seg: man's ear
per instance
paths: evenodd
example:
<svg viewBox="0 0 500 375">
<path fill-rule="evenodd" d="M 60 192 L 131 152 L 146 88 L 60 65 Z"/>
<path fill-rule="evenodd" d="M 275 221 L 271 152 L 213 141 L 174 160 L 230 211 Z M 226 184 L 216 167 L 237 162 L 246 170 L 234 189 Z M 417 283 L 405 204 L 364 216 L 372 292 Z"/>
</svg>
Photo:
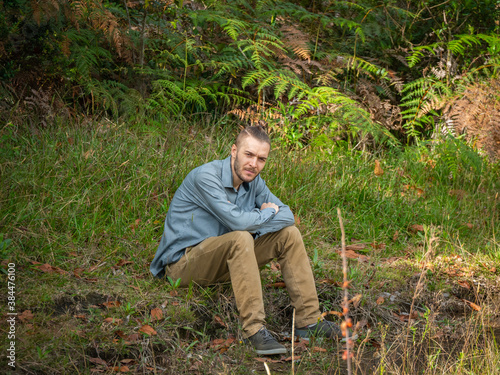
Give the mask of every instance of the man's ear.
<svg viewBox="0 0 500 375">
<path fill-rule="evenodd" d="M 233 144 L 231 148 L 231 155 L 232 157 L 236 157 L 237 152 L 237 148 L 236 144 Z"/>
</svg>

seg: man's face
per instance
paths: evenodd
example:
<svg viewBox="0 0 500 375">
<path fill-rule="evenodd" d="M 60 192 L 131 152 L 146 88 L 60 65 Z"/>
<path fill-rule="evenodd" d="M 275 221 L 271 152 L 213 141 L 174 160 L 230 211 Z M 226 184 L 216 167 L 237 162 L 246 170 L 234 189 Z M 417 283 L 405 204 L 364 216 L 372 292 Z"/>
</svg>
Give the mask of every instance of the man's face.
<svg viewBox="0 0 500 375">
<path fill-rule="evenodd" d="M 246 138 L 242 139 L 239 146 L 233 145 L 231 151 L 231 163 L 233 174 L 233 187 L 238 188 L 242 182 L 250 182 L 254 180 L 263 169 L 270 151 L 270 147 L 268 143 L 260 141 L 248 135 Z"/>
</svg>

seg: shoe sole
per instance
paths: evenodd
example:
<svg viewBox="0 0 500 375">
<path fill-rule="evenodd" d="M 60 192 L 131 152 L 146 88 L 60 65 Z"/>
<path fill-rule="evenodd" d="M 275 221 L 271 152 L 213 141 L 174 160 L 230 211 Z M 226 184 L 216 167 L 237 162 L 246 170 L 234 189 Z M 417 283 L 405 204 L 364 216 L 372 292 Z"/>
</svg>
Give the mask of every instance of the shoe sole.
<svg viewBox="0 0 500 375">
<path fill-rule="evenodd" d="M 287 352 L 286 348 L 277 348 L 277 349 L 259 350 L 255 349 L 255 352 L 260 355 L 272 355 L 287 354 Z"/>
</svg>

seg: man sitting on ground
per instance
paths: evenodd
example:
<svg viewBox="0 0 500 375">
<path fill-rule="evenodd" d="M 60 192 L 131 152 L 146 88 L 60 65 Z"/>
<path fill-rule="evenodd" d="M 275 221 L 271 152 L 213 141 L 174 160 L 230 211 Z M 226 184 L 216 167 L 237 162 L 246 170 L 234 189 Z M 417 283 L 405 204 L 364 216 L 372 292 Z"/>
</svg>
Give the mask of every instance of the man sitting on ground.
<svg viewBox="0 0 500 375">
<path fill-rule="evenodd" d="M 230 280 L 232 285 L 244 337 L 252 344 L 259 355 L 286 354 L 286 349 L 265 329 L 265 316 L 260 274 L 260 268 L 274 259 L 278 261 L 292 305 L 296 310 L 296 335 L 305 338 L 315 335 L 337 338 L 342 338 L 339 326 L 322 319 L 313 275 L 300 232 L 294 225 L 294 217 L 289 207 L 272 194 L 259 174 L 266 163 L 271 147 L 269 138 L 263 127 L 251 126 L 241 131 L 231 149 L 231 155 L 226 159 L 213 161 L 196 168 L 189 173 L 174 195 L 166 217 L 163 235 L 150 269 L 156 277 L 168 276 L 174 280 L 180 279 L 180 286 L 186 286 L 193 282 L 203 286 Z"/>
</svg>

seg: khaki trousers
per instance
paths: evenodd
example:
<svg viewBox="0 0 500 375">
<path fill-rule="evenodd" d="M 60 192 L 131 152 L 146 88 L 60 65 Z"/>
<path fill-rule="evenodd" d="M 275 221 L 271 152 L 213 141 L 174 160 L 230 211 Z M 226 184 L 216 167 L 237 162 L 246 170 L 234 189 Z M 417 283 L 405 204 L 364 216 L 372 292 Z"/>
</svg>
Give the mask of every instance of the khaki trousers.
<svg viewBox="0 0 500 375">
<path fill-rule="evenodd" d="M 231 280 L 231 282 L 245 337 L 253 336 L 265 323 L 265 317 L 260 272 L 259 268 L 277 258 L 292 305 L 296 310 L 296 327 L 302 327 L 317 322 L 320 317 L 319 304 L 313 275 L 300 232 L 296 227 L 292 226 L 276 232 L 267 234 L 255 240 L 249 232 L 243 231 L 233 231 L 218 237 L 212 237 L 207 239 L 195 246 L 187 249 L 185 255 L 176 263 L 166 266 L 166 274 L 175 280 L 181 278 L 181 286 L 188 286 L 191 281 L 203 286 Z"/>
</svg>

